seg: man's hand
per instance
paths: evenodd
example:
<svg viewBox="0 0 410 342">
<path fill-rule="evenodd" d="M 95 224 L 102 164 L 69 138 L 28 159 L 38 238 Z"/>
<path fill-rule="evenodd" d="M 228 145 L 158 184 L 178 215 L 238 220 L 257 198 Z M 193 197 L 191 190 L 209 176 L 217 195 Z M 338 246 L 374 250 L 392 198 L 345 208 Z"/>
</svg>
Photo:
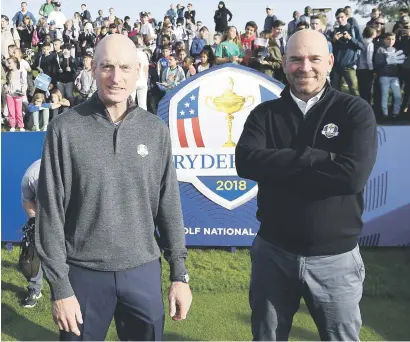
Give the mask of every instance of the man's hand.
<svg viewBox="0 0 410 342">
<path fill-rule="evenodd" d="M 53 317 L 55 322 L 58 326 L 60 330 L 63 330 L 67 332 L 71 332 L 78 336 L 81 334 L 79 329 L 77 323 L 83 324 L 82 316 L 79 303 L 74 295 L 70 297 L 54 301 L 53 304 Z"/>
<path fill-rule="evenodd" d="M 348 40 L 351 40 L 352 38 L 350 34 L 346 31 L 343 33 L 343 37 Z"/>
<path fill-rule="evenodd" d="M 336 32 L 333 37 L 334 40 L 338 40 L 344 35 L 340 32 Z"/>
<path fill-rule="evenodd" d="M 169 293 L 169 313 L 173 320 L 182 320 L 186 319 L 186 317 L 192 302 L 192 294 L 189 285 L 185 283 L 181 282 L 172 282 Z"/>
</svg>

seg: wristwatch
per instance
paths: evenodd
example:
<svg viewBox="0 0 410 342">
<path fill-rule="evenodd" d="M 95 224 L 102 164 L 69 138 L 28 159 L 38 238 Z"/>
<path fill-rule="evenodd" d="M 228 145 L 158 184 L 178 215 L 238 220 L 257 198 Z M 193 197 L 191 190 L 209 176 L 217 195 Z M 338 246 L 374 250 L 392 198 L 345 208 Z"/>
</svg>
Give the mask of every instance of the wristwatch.
<svg viewBox="0 0 410 342">
<path fill-rule="evenodd" d="M 181 275 L 181 276 L 174 280 L 177 281 L 178 281 L 188 284 L 190 279 L 188 273 L 185 273 Z"/>
</svg>

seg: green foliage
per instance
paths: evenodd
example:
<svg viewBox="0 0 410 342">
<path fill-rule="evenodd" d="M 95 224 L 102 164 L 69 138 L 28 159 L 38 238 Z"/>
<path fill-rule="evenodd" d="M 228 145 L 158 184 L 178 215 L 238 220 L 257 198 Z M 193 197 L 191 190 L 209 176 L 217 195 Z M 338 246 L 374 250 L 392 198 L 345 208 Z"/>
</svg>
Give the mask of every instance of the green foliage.
<svg viewBox="0 0 410 342">
<path fill-rule="evenodd" d="M 250 268 L 249 252 L 245 248 L 231 254 L 225 250 L 207 250 L 190 250 L 187 266 L 190 272 L 194 300 L 188 319 L 183 322 L 174 322 L 167 317 L 165 325 L 165 340 L 171 341 L 180 340 L 252 340 L 250 328 L 250 310 L 248 302 L 248 295 Z M 366 279 L 364 287 L 364 296 L 361 302 L 361 308 L 363 319 L 363 327 L 361 331 L 361 340 L 371 341 L 394 340 L 406 340 L 410 334 L 408 324 L 410 297 L 410 274 L 408 270 L 410 259 L 410 249 L 391 248 L 362 249 L 362 254 L 366 267 Z M 52 320 L 49 288 L 46 282 L 42 297 L 34 309 L 25 309 L 20 306 L 20 300 L 25 296 L 27 283 L 17 268 L 19 249 L 15 247 L 12 251 L 2 250 L 2 340 L 58 340 L 58 331 Z M 300 310 L 295 316 L 290 340 L 319 340 L 316 328 L 306 306 L 302 300 Z M 169 267 L 164 260 L 163 265 L 163 280 L 165 312 L 168 313 L 167 296 Z M 114 324 L 112 324 L 107 335 L 107 340 L 118 340 Z"/>
<path fill-rule="evenodd" d="M 365 18 L 370 17 L 371 9 L 377 6 L 381 10 L 384 16 L 390 20 L 398 19 L 398 12 L 400 8 L 410 8 L 410 0 L 349 0 L 356 4 L 357 8 L 355 11 L 355 13 L 360 15 Z"/>
</svg>

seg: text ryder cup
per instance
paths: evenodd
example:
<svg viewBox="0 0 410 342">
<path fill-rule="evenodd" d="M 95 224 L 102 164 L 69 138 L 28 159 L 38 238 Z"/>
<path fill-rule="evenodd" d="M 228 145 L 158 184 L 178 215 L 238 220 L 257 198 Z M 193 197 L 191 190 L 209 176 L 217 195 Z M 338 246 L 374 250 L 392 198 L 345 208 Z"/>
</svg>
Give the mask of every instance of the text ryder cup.
<svg viewBox="0 0 410 342">
<path fill-rule="evenodd" d="M 235 169 L 235 154 L 234 153 L 230 154 L 174 154 L 173 157 L 175 167 L 177 170 L 186 169 L 184 170 L 191 169 Z"/>
<path fill-rule="evenodd" d="M 203 228 L 203 232 L 201 232 L 202 229 L 198 227 L 193 228 L 191 227 L 189 228 L 185 227 L 185 234 L 190 235 L 195 235 L 199 234 L 208 235 L 241 235 L 254 236 L 257 234 L 252 231 L 252 228 Z"/>
</svg>

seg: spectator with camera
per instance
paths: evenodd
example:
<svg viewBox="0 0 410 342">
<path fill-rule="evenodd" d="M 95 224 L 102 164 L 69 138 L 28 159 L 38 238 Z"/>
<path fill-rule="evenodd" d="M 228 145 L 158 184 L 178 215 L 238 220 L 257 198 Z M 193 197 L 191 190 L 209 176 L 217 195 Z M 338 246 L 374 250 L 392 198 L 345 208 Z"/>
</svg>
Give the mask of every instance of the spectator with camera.
<svg viewBox="0 0 410 342">
<path fill-rule="evenodd" d="M 347 22 L 347 17 L 345 9 L 341 8 L 336 11 L 336 18 L 339 25 L 335 30 L 333 36 L 334 66 L 332 72 L 332 86 L 339 91 L 341 88 L 341 79 L 343 77 L 348 85 L 350 94 L 359 96 L 357 76 L 356 77 L 356 72 L 359 56 L 364 47 L 361 32 L 356 26 L 353 26 Z"/>
</svg>

